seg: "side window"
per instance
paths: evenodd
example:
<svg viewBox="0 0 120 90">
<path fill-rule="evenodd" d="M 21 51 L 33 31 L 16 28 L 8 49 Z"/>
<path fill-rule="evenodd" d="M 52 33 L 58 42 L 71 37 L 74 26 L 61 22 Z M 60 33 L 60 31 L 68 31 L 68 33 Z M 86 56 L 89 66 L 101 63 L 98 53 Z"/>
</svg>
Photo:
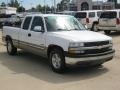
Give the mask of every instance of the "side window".
<svg viewBox="0 0 120 90">
<path fill-rule="evenodd" d="M 97 16 L 100 17 L 102 12 L 97 12 Z"/>
<path fill-rule="evenodd" d="M 95 12 L 90 12 L 89 15 L 89 17 L 95 17 Z"/>
<path fill-rule="evenodd" d="M 41 17 L 37 16 L 38 17 L 34 17 L 31 28 L 32 31 L 34 31 L 34 27 L 37 26 L 41 26 L 43 31 L 44 29 L 44 25 L 43 21 Z"/>
<path fill-rule="evenodd" d="M 24 30 L 28 30 L 29 28 L 30 23 L 32 19 L 32 17 L 26 17 L 26 18 L 23 24 L 23 28 Z"/>
</svg>

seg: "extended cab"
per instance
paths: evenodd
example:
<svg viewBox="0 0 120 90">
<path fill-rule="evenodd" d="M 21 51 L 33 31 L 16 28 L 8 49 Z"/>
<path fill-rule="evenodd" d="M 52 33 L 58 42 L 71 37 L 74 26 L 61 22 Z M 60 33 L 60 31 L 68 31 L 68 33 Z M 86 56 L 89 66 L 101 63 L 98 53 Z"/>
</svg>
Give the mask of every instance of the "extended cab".
<svg viewBox="0 0 120 90">
<path fill-rule="evenodd" d="M 35 15 L 30 15 L 26 16 L 22 23 L 21 28 L 15 27 L 9 27 L 7 26 L 3 27 L 3 41 L 6 42 L 7 46 L 7 51 L 9 55 L 13 55 L 16 54 L 17 50 L 17 48 L 23 49 L 35 54 L 42 56 L 49 59 L 50 60 L 50 64 L 53 70 L 54 71 L 59 73 L 64 71 L 66 66 L 66 65 L 73 64 L 79 65 L 83 64 L 88 65 L 100 65 L 107 61 L 111 60 L 113 58 L 114 54 L 115 51 L 112 48 L 112 38 L 102 34 L 90 31 L 87 31 L 82 24 L 80 24 L 78 20 L 73 16 L 65 15 L 57 15 L 53 14 L 47 15 L 42 14 L 39 14 Z"/>
</svg>

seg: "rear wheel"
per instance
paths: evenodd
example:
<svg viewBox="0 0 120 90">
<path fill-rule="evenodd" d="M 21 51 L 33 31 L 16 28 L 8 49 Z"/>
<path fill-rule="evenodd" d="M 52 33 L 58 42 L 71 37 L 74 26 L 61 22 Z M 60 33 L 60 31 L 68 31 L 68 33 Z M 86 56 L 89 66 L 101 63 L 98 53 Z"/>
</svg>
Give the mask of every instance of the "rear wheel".
<svg viewBox="0 0 120 90">
<path fill-rule="evenodd" d="M 98 24 L 94 23 L 92 26 L 91 31 L 93 31 L 97 32 L 98 30 Z"/>
<path fill-rule="evenodd" d="M 7 49 L 7 53 L 10 55 L 15 55 L 17 53 L 17 49 L 18 48 L 14 47 L 12 40 L 8 39 L 7 42 L 7 47 L 6 45 Z"/>
<path fill-rule="evenodd" d="M 108 35 L 112 32 L 110 30 L 106 30 L 104 31 L 106 35 Z"/>
<path fill-rule="evenodd" d="M 49 60 L 50 58 L 50 64 L 53 71 L 59 73 L 63 73 L 65 70 L 65 58 L 63 53 L 62 50 L 58 49 L 53 49 L 50 53 Z"/>
</svg>

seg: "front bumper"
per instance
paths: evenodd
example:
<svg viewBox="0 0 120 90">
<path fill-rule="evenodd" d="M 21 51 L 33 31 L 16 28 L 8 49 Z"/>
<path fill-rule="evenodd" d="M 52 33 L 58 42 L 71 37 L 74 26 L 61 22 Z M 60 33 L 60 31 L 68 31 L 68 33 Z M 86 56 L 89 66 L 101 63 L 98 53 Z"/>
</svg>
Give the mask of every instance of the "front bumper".
<svg viewBox="0 0 120 90">
<path fill-rule="evenodd" d="M 91 55 L 87 55 L 76 57 L 78 58 L 74 57 L 69 57 L 71 56 L 67 57 L 67 55 L 65 58 L 66 62 L 65 60 L 66 64 L 71 65 L 85 65 L 89 64 L 94 65 L 101 64 L 108 61 L 112 60 L 112 59 L 114 56 L 115 50 L 113 50 L 108 52 L 97 54 Z"/>
</svg>

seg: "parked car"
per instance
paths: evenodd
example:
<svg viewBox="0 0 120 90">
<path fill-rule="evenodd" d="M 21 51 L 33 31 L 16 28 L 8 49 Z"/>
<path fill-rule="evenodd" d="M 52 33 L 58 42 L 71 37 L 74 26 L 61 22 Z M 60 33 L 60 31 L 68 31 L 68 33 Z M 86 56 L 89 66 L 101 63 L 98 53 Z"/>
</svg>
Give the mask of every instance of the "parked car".
<svg viewBox="0 0 120 90">
<path fill-rule="evenodd" d="M 104 11 L 101 15 L 99 19 L 99 30 L 104 30 L 105 34 L 110 34 L 112 30 L 113 31 L 120 31 L 120 10 L 108 10 Z"/>
<path fill-rule="evenodd" d="M 68 64 L 69 65 L 85 65 L 89 66 L 89 65 L 93 66 L 100 65 L 108 61 L 112 60 L 115 51 L 113 50 L 112 46 L 112 38 L 108 36 L 99 33 L 86 30 L 82 24 L 80 24 L 78 20 L 73 16 L 65 15 L 45 14 L 37 14 L 35 15 L 27 15 L 24 19 L 21 25 L 21 28 L 5 26 L 3 28 L 3 41 L 6 42 L 7 51 L 9 55 L 15 55 L 17 52 L 17 48 L 19 48 L 44 57 L 49 59 L 52 70 L 58 73 L 60 73 L 64 71 Z"/>
<path fill-rule="evenodd" d="M 2 28 L 4 24 L 7 20 L 9 18 L 14 14 L 0 14 L 0 28 Z"/>
<path fill-rule="evenodd" d="M 11 15 L 11 17 L 7 18 L 5 22 L 4 21 L 4 26 L 13 26 L 16 27 L 14 26 L 20 27 L 22 20 L 22 18 L 16 15 Z"/>
<path fill-rule="evenodd" d="M 91 29 L 93 31 L 98 31 L 98 20 L 102 12 L 102 10 L 88 10 L 86 11 L 78 11 L 75 16 L 81 23 L 89 29 Z"/>
</svg>

